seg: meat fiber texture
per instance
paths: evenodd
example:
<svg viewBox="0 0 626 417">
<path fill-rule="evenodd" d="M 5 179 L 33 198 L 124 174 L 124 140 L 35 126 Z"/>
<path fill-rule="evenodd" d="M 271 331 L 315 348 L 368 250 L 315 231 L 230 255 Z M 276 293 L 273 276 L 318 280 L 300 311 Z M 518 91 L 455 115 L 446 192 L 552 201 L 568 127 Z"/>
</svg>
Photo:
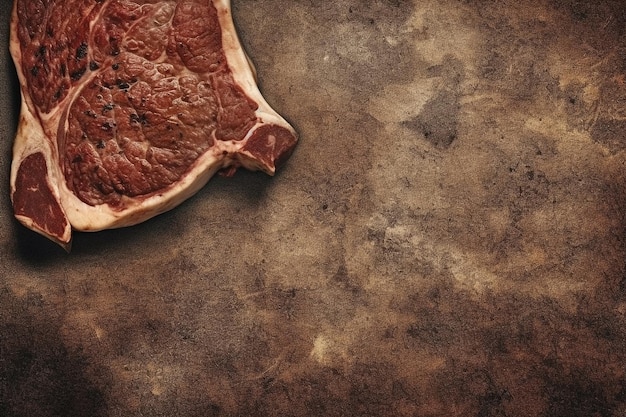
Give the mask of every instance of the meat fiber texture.
<svg viewBox="0 0 626 417">
<path fill-rule="evenodd" d="M 129 0 L 15 0 L 11 24 L 10 51 L 18 71 L 22 103 L 11 172 L 11 197 L 16 218 L 27 227 L 70 249 L 72 230 L 93 231 L 133 225 L 173 208 L 195 193 L 219 170 L 231 175 L 240 166 L 272 175 L 291 153 L 297 141 L 296 132 L 263 98 L 256 84 L 255 71 L 240 43 L 233 23 L 228 0 L 133 1 Z"/>
</svg>

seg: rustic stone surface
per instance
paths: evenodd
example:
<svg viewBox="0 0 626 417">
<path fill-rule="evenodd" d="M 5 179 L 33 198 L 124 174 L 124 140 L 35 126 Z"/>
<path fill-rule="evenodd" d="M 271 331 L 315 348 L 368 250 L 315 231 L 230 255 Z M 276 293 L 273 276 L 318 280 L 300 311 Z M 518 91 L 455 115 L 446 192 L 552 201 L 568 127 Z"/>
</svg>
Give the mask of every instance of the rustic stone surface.
<svg viewBox="0 0 626 417">
<path fill-rule="evenodd" d="M 348 416 L 622 416 L 626 414 L 626 282 L 625 278 L 626 152 L 626 13 L 621 1 L 532 0 L 528 1 L 334 1 L 234 0 L 234 13 L 244 43 L 257 66 L 264 95 L 301 132 L 301 143 L 290 161 L 275 178 L 244 171 L 229 179 L 216 178 L 196 196 L 173 211 L 133 228 L 76 236 L 71 255 L 18 225 L 11 216 L 8 188 L 11 143 L 16 124 L 18 93 L 7 50 L 0 50 L 0 133 L 4 139 L 0 156 L 0 243 L 0 416 Z M 7 43 L 9 3 L 0 5 L 3 43 Z"/>
</svg>

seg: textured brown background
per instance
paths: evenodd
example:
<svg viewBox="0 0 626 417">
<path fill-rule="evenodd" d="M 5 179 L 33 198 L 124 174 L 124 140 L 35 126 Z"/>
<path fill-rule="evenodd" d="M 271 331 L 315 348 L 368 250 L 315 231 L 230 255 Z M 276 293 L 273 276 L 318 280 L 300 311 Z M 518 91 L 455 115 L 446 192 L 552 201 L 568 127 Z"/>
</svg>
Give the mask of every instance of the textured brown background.
<svg viewBox="0 0 626 417">
<path fill-rule="evenodd" d="M 183 206 L 137 227 L 94 234 L 77 234 L 71 255 L 17 225 L 11 216 L 8 189 L 10 153 L 18 107 L 14 73 L 5 48 L 1 48 L 0 100 L 0 214 L 0 416 L 528 416 L 626 416 L 626 278 L 626 8 L 623 1 L 569 1 L 234 0 L 234 14 L 244 43 L 257 66 L 264 95 L 301 132 L 301 144 L 278 177 L 240 171 L 233 179 L 217 178 Z M 2 44 L 6 44 L 10 3 L 2 2 Z"/>
</svg>

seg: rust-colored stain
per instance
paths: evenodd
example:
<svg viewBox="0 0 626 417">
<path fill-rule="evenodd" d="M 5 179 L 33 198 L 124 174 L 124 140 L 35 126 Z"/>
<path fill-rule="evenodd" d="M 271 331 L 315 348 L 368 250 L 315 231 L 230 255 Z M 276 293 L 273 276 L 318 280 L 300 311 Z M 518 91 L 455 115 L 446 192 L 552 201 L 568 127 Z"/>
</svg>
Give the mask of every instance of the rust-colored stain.
<svg viewBox="0 0 626 417">
<path fill-rule="evenodd" d="M 546 416 L 626 416 L 626 221 L 626 11 L 622 1 L 373 1 L 339 0 L 331 2 L 234 0 L 234 15 L 246 48 L 256 63 L 264 96 L 302 133 L 299 147 L 276 178 L 240 171 L 232 178 L 215 178 L 198 195 L 176 209 L 137 227 L 76 236 L 71 255 L 18 225 L 11 216 L 8 185 L 11 143 L 16 124 L 18 93 L 7 51 L 2 50 L 0 131 L 5 138 L 0 159 L 0 195 L 5 195 L 0 227 L 0 416 Z M 10 4 L 2 4 L 2 36 L 6 45 Z"/>
</svg>

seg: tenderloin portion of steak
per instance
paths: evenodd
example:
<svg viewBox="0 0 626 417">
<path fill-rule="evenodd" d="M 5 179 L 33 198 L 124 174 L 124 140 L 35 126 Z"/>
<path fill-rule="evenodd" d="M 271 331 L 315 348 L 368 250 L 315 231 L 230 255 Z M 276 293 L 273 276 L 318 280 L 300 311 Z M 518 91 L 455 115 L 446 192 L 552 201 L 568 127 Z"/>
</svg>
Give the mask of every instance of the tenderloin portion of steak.
<svg viewBox="0 0 626 417">
<path fill-rule="evenodd" d="M 133 225 L 172 208 L 195 193 L 220 169 L 231 175 L 240 166 L 272 175 L 291 153 L 297 141 L 295 130 L 268 105 L 257 88 L 254 70 L 241 46 L 232 21 L 229 0 L 15 0 L 11 24 L 10 50 L 18 71 L 22 96 L 20 121 L 15 141 L 11 180 L 11 196 L 16 218 L 27 227 L 46 236 L 69 249 L 72 230 L 91 231 Z"/>
</svg>

